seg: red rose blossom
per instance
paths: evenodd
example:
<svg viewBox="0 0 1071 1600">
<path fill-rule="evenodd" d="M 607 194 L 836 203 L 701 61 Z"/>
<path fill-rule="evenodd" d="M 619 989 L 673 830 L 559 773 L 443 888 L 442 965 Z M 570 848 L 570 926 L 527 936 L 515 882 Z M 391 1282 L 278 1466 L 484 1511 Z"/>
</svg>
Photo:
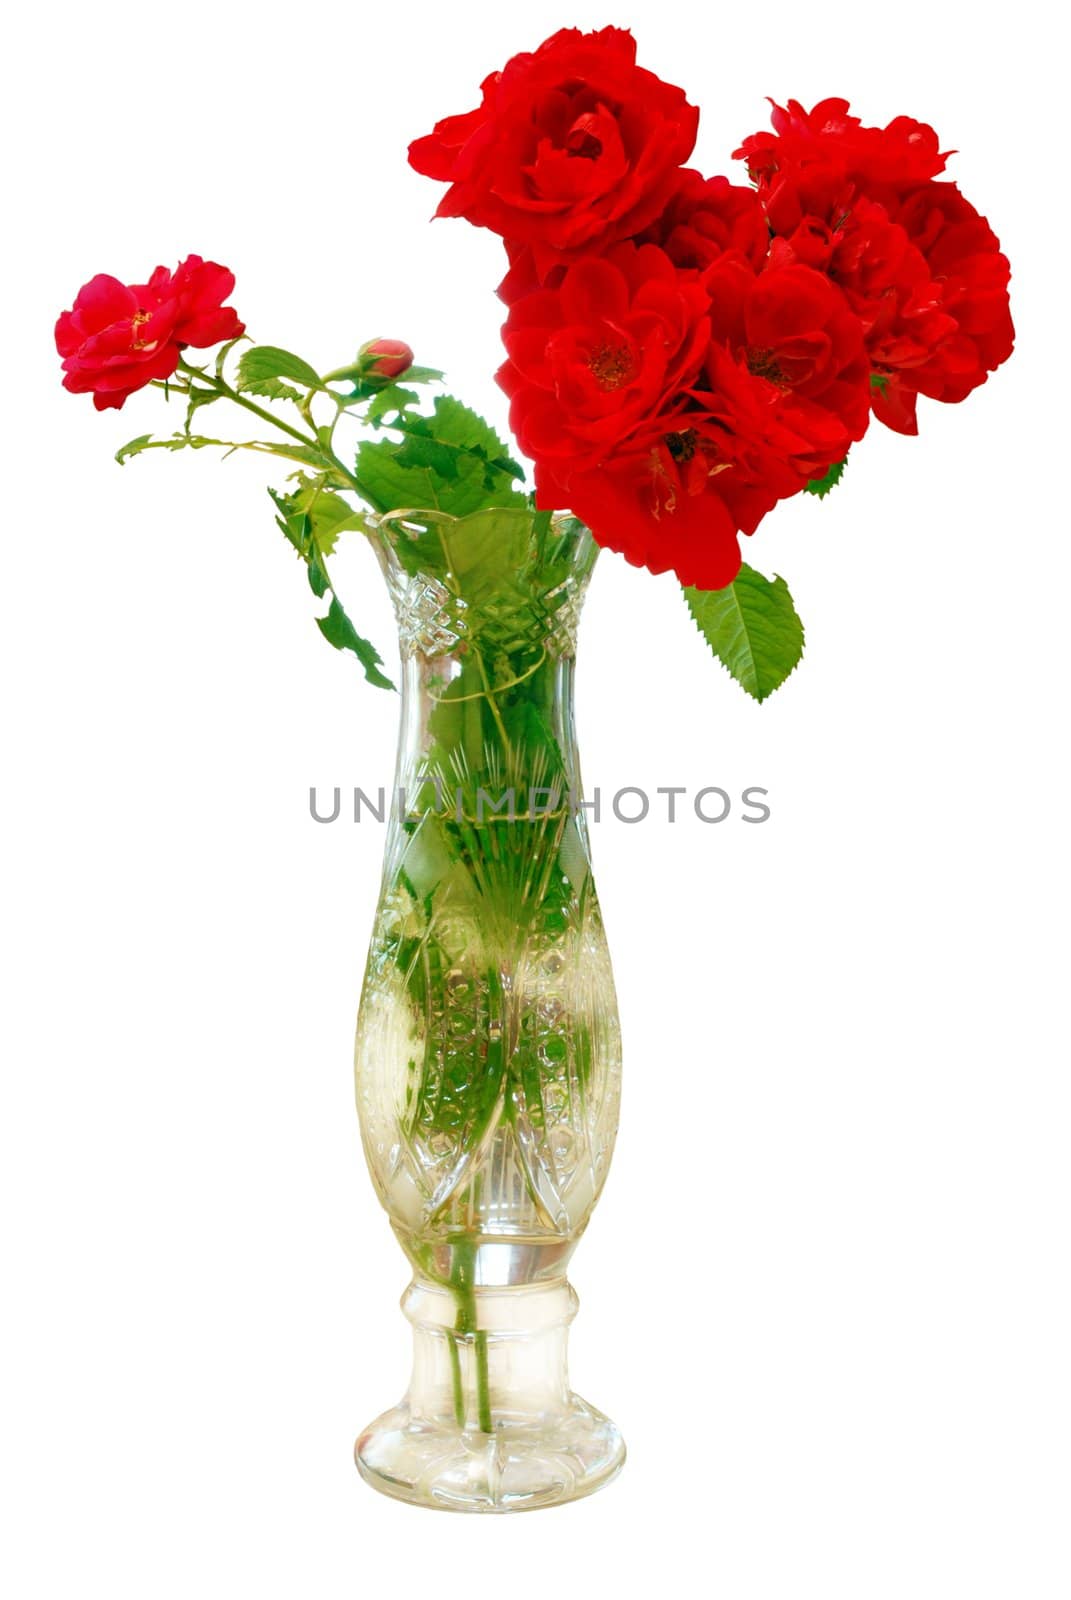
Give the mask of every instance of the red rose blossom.
<svg viewBox="0 0 1071 1600">
<path fill-rule="evenodd" d="M 529 288 L 512 301 L 503 334 L 509 359 L 497 375 L 510 400 L 510 423 L 523 451 L 535 461 L 537 503 L 544 509 L 570 509 L 589 525 L 597 541 L 658 572 L 674 567 L 683 582 L 713 589 L 731 581 L 740 564 L 737 531 L 750 533 L 779 499 L 796 492 L 844 456 L 869 422 L 869 371 L 860 324 L 833 283 L 811 268 L 775 258 L 759 273 L 751 262 L 759 256 L 750 222 L 743 224 L 752 260 L 738 249 L 718 250 L 714 227 L 682 248 L 689 258 L 711 258 L 703 270 L 677 267 L 656 244 L 623 244 L 551 274 L 555 287 Z M 692 196 L 714 206 L 724 221 L 748 212 L 722 185 Z M 514 276 L 527 270 L 524 251 L 514 254 Z"/>
<path fill-rule="evenodd" d="M 536 459 L 559 457 L 597 462 L 612 449 L 623 447 L 632 431 L 661 408 L 667 396 L 686 390 L 698 377 L 710 335 L 709 298 L 696 273 L 680 273 L 657 247 L 621 244 L 602 258 L 586 259 L 567 269 L 559 289 L 543 289 L 524 296 L 513 305 L 502 333 L 509 360 L 499 373 L 499 382 L 511 397 L 511 425 L 522 450 Z"/>
<path fill-rule="evenodd" d="M 93 392 L 96 409 L 120 408 L 130 394 L 154 380 L 169 377 L 177 368 L 180 352 L 172 337 L 176 310 L 174 302 L 155 304 L 109 275 L 99 274 L 81 288 L 71 310 L 60 315 L 55 328 L 56 347 L 63 360 L 65 388 L 74 393 Z"/>
<path fill-rule="evenodd" d="M 757 269 L 761 266 L 769 246 L 769 230 L 762 206 L 754 189 L 733 185 L 724 177 L 705 178 L 694 169 L 682 169 L 663 212 L 644 234 L 642 239 L 660 245 L 677 267 L 705 269 L 729 251 L 737 251 Z"/>
<path fill-rule="evenodd" d="M 107 274 L 98 274 L 80 290 L 72 309 L 60 315 L 55 328 L 56 347 L 63 360 L 64 386 L 73 393 L 92 392 L 96 409 L 121 408 L 128 396 L 155 380 L 168 378 L 176 369 L 184 346 L 204 348 L 240 335 L 245 329 L 232 308 L 221 305 L 234 288 L 234 275 L 227 269 L 192 254 L 173 273 L 159 266 L 145 285 L 127 286 Z"/>
<path fill-rule="evenodd" d="M 786 210 L 797 207 L 796 220 L 808 214 L 830 220 L 828 213 L 846 190 L 878 196 L 880 190 L 900 193 L 934 177 L 945 167 L 946 155 L 940 152 L 936 133 L 930 126 L 899 116 L 883 128 L 862 126 L 859 118 L 850 115 L 847 100 L 831 98 L 817 104 L 809 113 L 795 100 L 782 107 L 771 101 L 773 132 L 762 131 L 746 138 L 733 156 L 745 160 L 777 232 L 786 232 Z"/>
<path fill-rule="evenodd" d="M 744 361 L 750 371 L 799 406 L 819 406 L 836 417 L 843 431 L 843 457 L 851 443 L 864 435 L 870 416 L 870 364 L 864 344 L 862 325 L 838 287 L 825 275 L 794 260 L 789 251 L 779 251 L 776 239 L 763 272 L 754 274 L 740 259 L 727 258 L 710 276 L 714 336 Z"/>
<path fill-rule="evenodd" d="M 671 396 L 665 406 L 598 465 L 536 457 L 536 504 L 545 509 L 570 509 L 588 525 L 598 543 L 657 573 L 673 569 L 683 584 L 715 590 L 733 581 L 741 563 L 737 532 L 752 533 L 778 500 L 800 491 L 809 479 L 822 475 L 844 452 L 844 428 L 830 412 L 781 397 L 769 382 L 754 375 L 715 340 L 709 345 L 698 385 L 687 394 Z"/>
<path fill-rule="evenodd" d="M 1009 267 L 990 228 L 951 183 L 934 181 L 946 163 L 932 128 L 902 116 L 883 129 L 866 127 L 848 113 L 847 101 L 827 100 L 807 113 L 796 101 L 773 109 L 774 132 L 754 134 L 735 152 L 746 160 L 775 240 L 770 254 L 827 272 L 861 323 L 873 377 L 872 404 L 875 416 L 898 432 L 917 433 L 916 402 L 919 392 L 943 401 L 960 401 L 1012 352 L 1013 332 L 1007 293 Z"/>
<path fill-rule="evenodd" d="M 713 486 L 704 457 L 697 452 L 686 461 L 677 458 L 690 452 L 689 436 L 685 432 L 651 440 L 645 448 L 633 450 L 595 470 L 571 474 L 567 489 L 537 464 L 537 505 L 545 509 L 567 507 L 588 526 L 597 542 L 656 574 L 673 569 L 682 583 L 706 589 L 720 589 L 733 581 L 742 565 L 736 526 L 727 504 Z M 699 470 L 689 473 L 691 460 Z"/>
<path fill-rule="evenodd" d="M 920 393 L 941 401 L 960 402 L 1011 354 L 1014 336 L 1008 301 L 1009 266 L 989 226 L 951 183 L 925 183 L 891 207 L 859 196 L 828 238 L 826 269 L 861 323 L 873 377 L 872 402 L 875 416 L 898 432 L 917 433 L 916 397 Z M 792 260 L 806 259 L 818 234 L 800 229 L 787 240 L 775 240 L 772 250 Z"/>
<path fill-rule="evenodd" d="M 482 105 L 473 112 L 440 120 L 432 133 L 410 145 L 409 162 L 420 173 L 452 184 L 437 210 L 439 216 L 462 216 L 518 244 L 531 245 L 540 277 L 553 264 L 636 235 L 659 215 L 673 186 L 676 170 L 693 149 L 699 115 L 681 91 L 635 64 L 635 41 L 628 31 L 611 27 L 590 33 L 564 28 L 533 52 L 518 55 L 484 81 Z"/>
<path fill-rule="evenodd" d="M 905 199 L 895 214 L 895 222 L 925 264 L 934 313 L 944 324 L 941 338 L 930 341 L 920 360 L 875 362 L 880 381 L 874 397 L 875 414 L 899 431 L 917 432 L 914 414 L 916 393 L 945 402 L 960 402 L 1010 356 L 1015 341 L 1008 294 L 1010 267 L 989 224 L 962 195 L 954 183 L 927 183 Z"/>
</svg>

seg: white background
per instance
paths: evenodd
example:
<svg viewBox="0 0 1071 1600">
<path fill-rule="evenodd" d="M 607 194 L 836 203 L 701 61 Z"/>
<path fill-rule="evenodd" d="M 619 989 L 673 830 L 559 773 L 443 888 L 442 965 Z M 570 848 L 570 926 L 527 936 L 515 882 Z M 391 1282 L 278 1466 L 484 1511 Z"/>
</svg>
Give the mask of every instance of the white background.
<svg viewBox="0 0 1071 1600">
<path fill-rule="evenodd" d="M 1056 64 L 1035 7 L 919 4 L 573 5 L 126 4 L 35 6 L 9 25 L 4 360 L 3 790 L 2 1463 L 0 1575 L 12 1600 L 346 1597 L 433 1588 L 440 1593 L 708 1592 L 726 1600 L 1068 1600 L 1069 1111 L 1064 1020 L 1067 295 L 1065 129 L 1057 126 Z M 572 1342 L 575 1386 L 619 1421 L 631 1449 L 624 1476 L 599 1497 L 531 1520 L 435 1517 L 374 1496 L 352 1469 L 353 1435 L 406 1384 L 405 1267 L 363 1170 L 349 1074 L 353 1020 L 378 880 L 381 829 L 310 821 L 308 787 L 390 782 L 397 705 L 318 638 L 303 576 L 272 523 L 261 461 L 149 456 L 117 469 L 117 445 L 168 420 L 152 394 L 105 415 L 60 390 L 51 323 L 94 271 L 135 279 L 194 250 L 232 265 L 249 331 L 330 368 L 376 333 L 404 337 L 472 404 L 506 420 L 490 375 L 498 359 L 498 241 L 458 223 L 427 224 L 439 190 L 407 169 L 406 142 L 474 101 L 483 74 L 564 23 L 632 25 L 643 60 L 704 108 L 697 162 L 712 173 L 765 117 L 765 97 L 847 95 L 868 122 L 907 112 L 935 123 L 966 193 L 993 221 L 1015 266 L 1016 357 L 962 408 L 922 404 L 918 441 L 872 429 L 835 497 L 784 506 L 747 549 L 749 560 L 788 577 L 809 630 L 804 668 L 760 709 L 706 657 L 672 584 L 603 558 L 582 632 L 580 719 L 588 789 L 677 784 L 769 789 L 766 826 L 602 822 L 595 863 L 616 962 L 627 1051 L 624 1119 L 611 1182 L 573 1270 L 583 1304 Z M 392 625 L 366 550 L 339 563 L 352 612 L 387 646 Z"/>
</svg>

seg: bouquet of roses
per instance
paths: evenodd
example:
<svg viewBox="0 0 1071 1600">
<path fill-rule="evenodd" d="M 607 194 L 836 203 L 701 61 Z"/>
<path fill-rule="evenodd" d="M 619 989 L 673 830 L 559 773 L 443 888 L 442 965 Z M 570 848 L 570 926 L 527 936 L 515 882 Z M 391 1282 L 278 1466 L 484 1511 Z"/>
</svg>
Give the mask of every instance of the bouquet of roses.
<svg viewBox="0 0 1071 1600">
<path fill-rule="evenodd" d="M 1008 263 L 989 224 L 942 174 L 947 160 L 931 127 L 901 115 L 883 128 L 864 126 L 841 99 L 773 107 L 773 131 L 751 134 L 738 148 L 750 185 L 687 168 L 699 116 L 682 91 L 636 65 L 632 34 L 611 26 L 590 34 L 567 28 L 486 78 L 477 110 L 445 118 L 409 149 L 414 168 L 450 185 L 437 211 L 496 231 L 506 244 L 504 362 L 498 374 L 519 448 L 534 464 L 534 506 L 573 512 L 601 544 L 656 573 L 674 570 L 709 645 L 747 690 L 762 699 L 789 674 L 802 652 L 802 632 L 786 585 L 742 566 L 739 544 L 782 499 L 802 491 L 825 495 L 873 418 L 902 433 L 917 432 L 917 396 L 960 402 L 1012 352 Z M 305 562 L 315 594 L 332 599 L 320 626 L 333 645 L 355 651 L 373 682 L 386 683 L 374 648 L 358 634 L 329 580 L 327 560 L 345 528 L 368 528 L 367 515 L 428 506 L 456 515 L 522 502 L 524 473 L 489 427 L 448 395 L 421 410 L 419 385 L 438 380 L 400 341 L 372 340 L 353 363 L 323 376 L 304 359 L 268 345 L 238 351 L 245 327 L 225 302 L 235 283 L 228 270 L 192 255 L 173 273 L 159 267 L 141 286 L 95 276 L 55 328 L 67 387 L 114 409 L 147 384 L 186 400 L 185 428 L 170 439 L 135 438 L 118 458 L 152 448 L 253 448 L 297 461 L 296 486 L 274 496 L 282 529 Z M 272 441 L 215 439 L 195 430 L 204 408 L 226 398 L 274 425 Z M 371 429 L 355 455 L 343 452 L 335 429 L 347 417 Z M 213 366 L 192 364 L 186 352 L 222 345 Z"/>
<path fill-rule="evenodd" d="M 111 410 L 150 385 L 186 407 L 182 428 L 165 438 L 142 434 L 119 450 L 248 449 L 290 462 L 292 478 L 272 493 L 278 525 L 305 567 L 326 639 L 359 659 L 370 682 L 389 686 L 378 653 L 356 628 L 330 576 L 336 542 L 352 529 L 371 538 L 395 605 L 404 675 L 397 783 L 358 1025 L 354 1064 L 364 1148 L 378 1193 L 415 1274 L 404 1304 L 417 1349 L 409 1395 L 363 1431 L 356 1449 L 361 1472 L 383 1492 L 423 1504 L 482 1511 L 533 1508 L 588 1494 L 619 1471 L 625 1450 L 615 1424 L 569 1389 L 564 1349 L 576 1302 L 564 1273 L 604 1184 L 616 1132 L 621 1068 L 620 1029 L 607 943 L 592 872 L 580 770 L 572 698 L 578 616 L 599 544 L 677 580 L 714 655 L 760 701 L 794 669 L 804 637 L 786 584 L 741 565 L 740 542 L 786 496 L 828 493 L 872 419 L 914 433 L 917 397 L 960 401 L 1011 353 L 1007 263 L 989 226 L 949 181 L 933 129 L 902 116 L 883 128 L 864 126 L 842 100 L 774 108 L 773 128 L 740 144 L 750 185 L 688 169 L 699 114 L 680 91 L 637 66 L 631 35 L 612 27 L 590 34 L 566 29 L 485 79 L 479 108 L 441 121 L 409 151 L 416 169 L 449 185 L 438 211 L 496 230 L 505 242 L 505 360 L 498 373 L 519 447 L 534 465 L 534 488 L 495 430 L 449 394 L 425 395 L 442 378 L 399 340 L 371 339 L 350 363 L 324 372 L 294 352 L 251 342 L 229 301 L 234 275 L 196 255 L 135 285 L 94 277 L 55 328 L 67 386 Z M 207 426 L 230 408 L 271 427 L 267 438 Z"/>
</svg>

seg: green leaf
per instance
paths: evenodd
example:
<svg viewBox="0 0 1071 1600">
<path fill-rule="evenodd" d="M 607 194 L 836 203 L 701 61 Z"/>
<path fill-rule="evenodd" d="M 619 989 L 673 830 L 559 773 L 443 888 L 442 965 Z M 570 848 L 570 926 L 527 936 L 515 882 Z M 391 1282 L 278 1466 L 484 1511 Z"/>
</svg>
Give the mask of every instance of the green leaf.
<svg viewBox="0 0 1071 1600">
<path fill-rule="evenodd" d="M 451 524 L 440 529 L 440 539 L 449 563 L 449 570 L 459 583 L 470 607 L 495 606 L 503 613 L 517 603 L 518 577 L 528 558 L 531 538 L 531 518 L 527 509 L 495 507 L 482 510 L 469 516 L 460 530 Z"/>
<path fill-rule="evenodd" d="M 389 426 L 402 435 L 401 441 L 363 442 L 357 455 L 357 476 L 380 510 L 435 509 L 460 517 L 485 508 L 527 505 L 526 497 L 516 489 L 516 481 L 523 478 L 523 470 L 510 456 L 504 443 L 484 420 L 450 396 L 438 396 L 431 416 L 403 410 Z"/>
<path fill-rule="evenodd" d="M 268 453 L 296 461 L 320 469 L 323 481 L 335 488 L 349 488 L 347 480 L 338 473 L 325 465 L 324 458 L 321 452 L 315 448 L 295 443 L 258 442 L 249 447 L 263 453 Z"/>
<path fill-rule="evenodd" d="M 877 391 L 881 394 L 884 394 L 888 388 L 889 382 L 889 375 L 873 371 L 870 374 L 870 388 Z"/>
<path fill-rule="evenodd" d="M 333 554 L 340 533 L 353 529 L 364 530 L 367 525 L 365 516 L 327 486 L 325 477 L 311 478 L 298 473 L 298 490 L 284 496 L 273 493 L 273 498 L 282 515 L 302 542 L 290 539 L 303 554 L 309 538 L 322 556 Z M 292 537 L 288 528 L 287 536 Z"/>
<path fill-rule="evenodd" d="M 306 397 L 306 392 L 301 391 L 277 378 L 250 379 L 239 384 L 239 391 L 274 400 L 291 401 L 299 405 Z"/>
<path fill-rule="evenodd" d="M 152 439 L 152 434 L 144 434 L 129 441 L 116 452 L 115 459 L 119 464 L 122 464 L 151 445 Z"/>
<path fill-rule="evenodd" d="M 318 599 L 330 592 L 332 596 L 327 618 L 317 619 L 317 625 L 335 648 L 351 650 L 360 660 L 369 681 L 379 687 L 394 688 L 393 684 L 377 668 L 381 659 L 372 645 L 358 634 L 333 590 L 324 559 L 332 552 L 339 533 L 345 528 L 365 526 L 364 517 L 327 486 L 327 474 L 313 479 L 297 473 L 298 489 L 290 494 L 282 494 L 269 487 L 269 493 L 278 510 L 277 525 L 305 563 L 310 587 Z"/>
<path fill-rule="evenodd" d="M 685 587 L 684 594 L 694 620 L 714 654 L 747 692 L 761 702 L 774 692 L 794 670 L 803 653 L 804 631 L 785 581 L 776 575 L 772 581 L 744 564 L 734 582 L 721 590 L 705 591 Z"/>
<path fill-rule="evenodd" d="M 146 450 L 164 450 L 175 451 L 185 448 L 199 449 L 211 446 L 230 452 L 244 450 L 281 457 L 321 469 L 322 482 L 332 488 L 349 488 L 348 480 L 324 465 L 324 458 L 318 450 L 298 444 L 278 443 L 263 441 L 233 441 L 183 433 L 158 440 L 148 433 L 130 441 L 116 453 L 116 459 L 121 465 L 131 457 Z"/>
<path fill-rule="evenodd" d="M 239 391 L 266 394 L 273 398 L 304 398 L 291 390 L 281 394 L 273 392 L 272 385 L 278 386 L 278 379 L 288 379 L 308 389 L 323 389 L 324 385 L 315 370 L 301 358 L 278 347 L 258 345 L 245 352 L 239 361 L 237 387 Z"/>
<path fill-rule="evenodd" d="M 805 491 L 822 499 L 840 482 L 845 470 L 847 457 L 839 462 L 833 464 L 821 478 L 812 480 L 805 485 Z"/>
<path fill-rule="evenodd" d="M 307 559 L 307 573 L 310 586 L 316 598 L 322 598 L 330 587 L 330 582 L 319 551 L 314 548 L 309 553 Z"/>
<path fill-rule="evenodd" d="M 222 379 L 226 362 L 234 348 L 243 341 L 250 342 L 248 334 L 242 333 L 223 344 L 217 354 L 215 362 L 215 372 L 217 378 Z"/>
<path fill-rule="evenodd" d="M 409 407 L 418 403 L 420 397 L 417 391 L 394 384 L 390 384 L 384 388 L 380 389 L 373 398 L 366 413 L 366 420 L 377 426 L 383 418 L 403 411 Z"/>
<path fill-rule="evenodd" d="M 184 431 L 188 436 L 191 432 L 191 426 L 194 415 L 200 409 L 222 398 L 221 394 L 215 390 L 192 388 L 187 398 L 187 409 L 184 427 Z"/>
<path fill-rule="evenodd" d="M 372 415 L 378 396 L 387 392 L 397 393 L 406 392 L 398 389 L 396 380 L 375 374 L 360 375 L 360 368 L 356 366 L 348 369 L 340 369 L 325 376 L 325 383 L 349 381 L 353 384 L 351 392 L 344 395 L 331 389 L 332 396 L 343 407 L 354 407 L 372 399 L 373 403 L 368 417 L 378 426 L 383 424 Z M 407 383 L 423 384 L 442 381 L 444 374 L 438 370 L 414 365 L 399 376 Z"/>
<path fill-rule="evenodd" d="M 356 655 L 364 669 L 367 680 L 376 686 L 393 690 L 394 684 L 378 670 L 381 658 L 369 641 L 362 638 L 357 632 L 337 597 L 333 593 L 327 617 L 317 619 L 317 625 L 325 638 L 337 649 L 351 651 Z"/>
<path fill-rule="evenodd" d="M 115 459 L 119 464 L 123 464 L 132 457 L 145 451 L 159 449 L 175 451 L 186 448 L 199 449 L 210 446 L 232 449 L 240 447 L 228 441 L 183 433 L 162 439 L 156 439 L 150 434 L 139 436 L 121 447 L 116 453 Z"/>
<path fill-rule="evenodd" d="M 439 370 L 414 364 L 407 368 L 402 375 L 407 382 L 422 383 L 443 381 L 445 374 Z"/>
</svg>

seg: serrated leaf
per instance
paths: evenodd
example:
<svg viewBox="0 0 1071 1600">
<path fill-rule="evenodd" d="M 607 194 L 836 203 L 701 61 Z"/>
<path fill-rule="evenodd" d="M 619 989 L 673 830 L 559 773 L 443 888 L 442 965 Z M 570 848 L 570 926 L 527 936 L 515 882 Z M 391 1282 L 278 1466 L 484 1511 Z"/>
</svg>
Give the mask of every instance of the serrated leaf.
<svg viewBox="0 0 1071 1600">
<path fill-rule="evenodd" d="M 339 535 L 344 531 L 366 529 L 366 519 L 363 513 L 354 509 L 349 503 L 327 486 L 324 478 L 310 478 L 298 473 L 298 489 L 287 496 L 272 495 L 284 518 L 302 523 L 301 536 L 305 543 L 310 538 L 322 556 L 333 554 Z"/>
<path fill-rule="evenodd" d="M 685 587 L 684 593 L 690 612 L 712 651 L 746 692 L 761 703 L 786 680 L 802 657 L 805 633 L 785 580 L 777 576 L 771 580 L 744 564 L 734 582 L 722 589 L 707 592 Z"/>
<path fill-rule="evenodd" d="M 460 449 L 422 433 L 415 433 L 406 435 L 401 444 L 394 446 L 397 464 L 404 468 L 426 468 L 448 481 L 456 481 L 464 454 Z"/>
<path fill-rule="evenodd" d="M 260 397 L 299 403 L 305 399 L 305 393 L 285 383 L 280 379 L 272 377 L 247 380 L 239 384 L 240 391 Z"/>
<path fill-rule="evenodd" d="M 845 470 L 847 457 L 839 462 L 831 465 L 827 472 L 820 478 L 809 481 L 805 486 L 805 491 L 822 499 L 840 482 Z"/>
<path fill-rule="evenodd" d="M 378 669 L 381 658 L 371 643 L 360 636 L 336 596 L 333 594 L 327 617 L 317 619 L 317 625 L 325 638 L 337 649 L 350 651 L 355 654 L 363 667 L 368 681 L 378 687 L 393 689 L 395 685 Z"/>
<path fill-rule="evenodd" d="M 152 439 L 152 434 L 144 434 L 129 441 L 116 452 L 115 459 L 119 464 L 123 464 L 129 459 L 140 452 L 149 445 Z"/>
<path fill-rule="evenodd" d="M 269 486 L 268 492 L 279 513 L 276 519 L 277 525 L 302 558 L 306 558 L 309 545 L 309 520 L 306 514 L 295 511 L 288 498 Z"/>
<path fill-rule="evenodd" d="M 486 422 L 451 396 L 438 396 L 431 416 L 405 410 L 389 426 L 403 436 L 401 442 L 363 442 L 358 453 L 357 476 L 380 510 L 435 509 L 460 517 L 485 508 L 527 505 L 526 497 L 516 489 L 516 480 L 523 477 L 523 469 L 512 460 L 504 443 Z"/>
<path fill-rule="evenodd" d="M 511 456 L 507 446 L 487 422 L 451 395 L 443 395 L 435 398 L 432 418 L 406 415 L 401 424 L 404 433 L 429 437 L 457 450 L 476 453 L 484 457 L 490 466 L 512 478 L 523 481 L 525 471 Z"/>
<path fill-rule="evenodd" d="M 402 374 L 407 382 L 421 383 L 430 382 L 442 382 L 446 374 L 439 370 L 415 364 L 413 364 Z"/>
<path fill-rule="evenodd" d="M 130 441 L 116 452 L 115 459 L 119 464 L 123 464 L 132 457 L 145 451 L 161 449 L 171 451 L 175 451 L 187 448 L 198 449 L 210 446 L 216 446 L 227 449 L 237 448 L 232 442 L 196 435 L 190 435 L 184 433 L 161 439 L 156 439 L 150 434 L 140 436 Z"/>
<path fill-rule="evenodd" d="M 417 404 L 420 398 L 417 391 L 392 383 L 378 391 L 373 397 L 366 413 L 366 421 L 376 425 L 384 418 L 404 410 L 408 407 Z"/>
<path fill-rule="evenodd" d="M 239 361 L 237 387 L 239 391 L 266 393 L 263 387 L 253 387 L 281 379 L 299 383 L 307 389 L 322 389 L 324 385 L 315 370 L 299 356 L 280 348 L 267 345 L 258 345 L 245 352 Z"/>
</svg>

